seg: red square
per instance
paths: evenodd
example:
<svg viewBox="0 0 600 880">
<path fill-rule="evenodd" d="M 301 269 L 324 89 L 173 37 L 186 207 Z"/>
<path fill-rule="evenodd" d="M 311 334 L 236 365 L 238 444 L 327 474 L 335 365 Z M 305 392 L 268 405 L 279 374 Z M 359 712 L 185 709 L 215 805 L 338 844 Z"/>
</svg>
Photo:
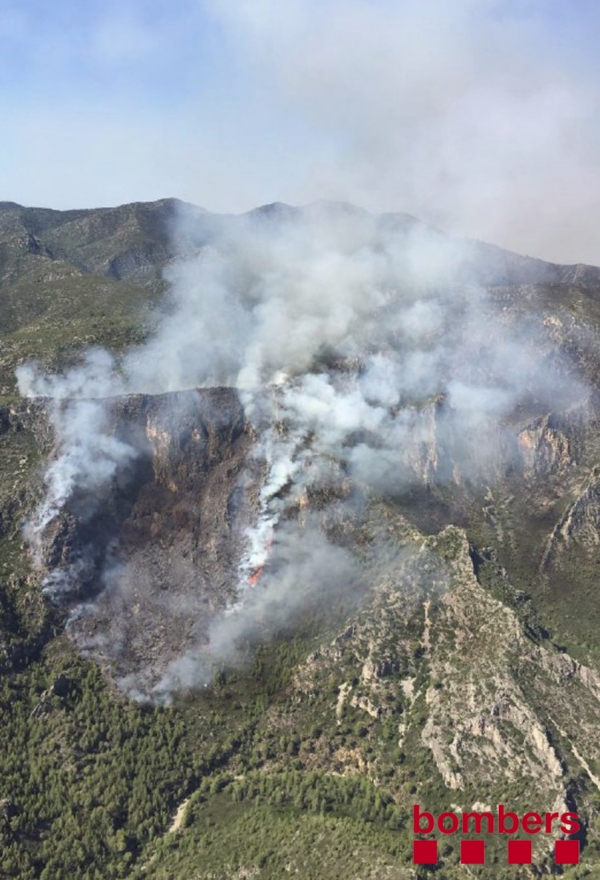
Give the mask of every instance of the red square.
<svg viewBox="0 0 600 880">
<path fill-rule="evenodd" d="M 565 864 L 574 865 L 579 864 L 579 840 L 566 839 L 568 840 L 557 840 L 555 843 L 555 860 L 556 864 Z"/>
<path fill-rule="evenodd" d="M 413 864 L 436 864 L 438 860 L 437 845 L 437 841 L 433 840 L 415 840 L 413 843 Z"/>
<path fill-rule="evenodd" d="M 532 842 L 528 840 L 508 840 L 508 864 L 532 864 Z"/>
<path fill-rule="evenodd" d="M 462 840 L 460 848 L 460 860 L 461 864 L 485 864 L 485 842 L 482 840 Z"/>
</svg>

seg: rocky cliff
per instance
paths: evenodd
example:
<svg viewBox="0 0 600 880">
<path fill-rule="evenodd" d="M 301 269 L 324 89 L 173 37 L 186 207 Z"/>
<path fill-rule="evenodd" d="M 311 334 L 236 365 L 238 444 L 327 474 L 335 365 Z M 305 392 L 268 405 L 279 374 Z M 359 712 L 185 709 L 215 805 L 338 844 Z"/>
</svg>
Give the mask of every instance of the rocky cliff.
<svg viewBox="0 0 600 880">
<path fill-rule="evenodd" d="M 107 663 L 114 678 L 146 669 L 160 672 L 169 661 L 200 640 L 212 616 L 235 597 L 239 579 L 239 564 L 245 546 L 244 531 L 254 514 L 261 466 L 252 458 L 253 436 L 235 391 L 217 388 L 155 396 L 134 396 L 103 401 L 110 436 L 136 450 L 92 499 L 84 492 L 74 492 L 60 513 L 47 524 L 36 539 L 41 549 L 35 569 L 49 599 L 60 608 L 71 610 L 68 632 L 80 649 Z M 21 418 L 41 440 L 48 435 L 50 402 L 38 401 L 32 411 Z"/>
</svg>

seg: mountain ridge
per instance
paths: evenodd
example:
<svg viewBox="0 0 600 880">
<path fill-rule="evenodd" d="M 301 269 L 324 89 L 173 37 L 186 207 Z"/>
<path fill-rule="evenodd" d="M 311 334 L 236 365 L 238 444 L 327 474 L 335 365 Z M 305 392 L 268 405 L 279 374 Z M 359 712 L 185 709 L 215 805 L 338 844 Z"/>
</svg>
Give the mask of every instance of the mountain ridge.
<svg viewBox="0 0 600 880">
<path fill-rule="evenodd" d="M 483 248 L 488 256 L 493 253 L 499 257 L 523 260 L 561 270 L 561 280 L 567 280 L 567 270 L 600 270 L 597 266 L 580 262 L 561 264 L 519 253 L 503 247 L 476 239 L 452 236 L 427 224 L 410 214 L 402 212 L 389 212 L 373 213 L 347 202 L 319 200 L 300 206 L 279 202 L 268 203 L 243 212 L 212 212 L 205 208 L 174 197 L 167 197 L 149 202 L 133 202 L 97 208 L 73 209 L 64 210 L 26 206 L 13 202 L 0 202 L 0 214 L 17 213 L 23 220 L 23 230 L 35 234 L 96 215 L 123 217 L 139 213 L 144 214 L 156 213 L 160 220 L 162 215 L 177 209 L 218 219 L 231 218 L 250 218 L 264 216 L 273 216 L 280 221 L 283 216 L 298 217 L 315 210 L 323 210 L 328 213 L 359 214 L 391 224 L 415 224 L 429 229 L 440 235 Z M 0 218 L 0 235 L 7 232 L 7 221 L 5 217 L 4 226 Z"/>
<path fill-rule="evenodd" d="M 0 867 L 7 877 L 48 880 L 85 869 L 89 878 L 279 878 L 288 870 L 304 880 L 357 877 L 423 878 L 428 872 L 411 865 L 411 804 L 436 812 L 498 802 L 526 811 L 568 807 L 582 817 L 582 866 L 561 871 L 568 878 L 592 876 L 600 864 L 600 688 L 600 616 L 597 600 L 600 389 L 600 269 L 556 266 L 475 242 L 460 250 L 443 288 L 486 290 L 495 320 L 516 329 L 536 320 L 535 352 L 545 368 L 570 366 L 545 398 L 524 379 L 524 397 L 497 425 L 463 426 L 447 393 L 411 397 L 386 407 L 420 426 L 393 465 L 411 476 L 394 484 L 388 472 L 352 505 L 343 504 L 355 490 L 342 461 L 327 453 L 323 482 L 293 494 L 290 479 L 276 489 L 286 513 L 274 534 L 272 570 L 251 569 L 255 585 L 275 583 L 291 547 L 288 528 L 311 557 L 325 534 L 341 567 L 350 554 L 361 576 L 355 593 L 326 604 L 334 577 L 280 626 L 269 627 L 259 606 L 254 629 L 201 679 L 197 677 L 206 615 L 217 614 L 232 601 L 244 524 L 259 517 L 268 468 L 260 457 L 261 431 L 243 413 L 239 391 L 212 388 L 153 395 L 112 395 L 104 401 L 107 439 L 139 447 L 134 466 L 127 458 L 101 492 L 75 494 L 46 529 L 41 568 L 32 561 L 21 529 L 47 491 L 43 475 L 59 457 L 66 437 L 50 399 L 19 397 L 12 383 L 14 367 L 36 357 L 58 376 L 95 345 L 119 354 L 151 337 L 170 305 L 161 272 L 181 255 L 196 255 L 250 222 L 269 235 L 303 211 L 274 204 L 234 217 L 191 208 L 181 245 L 171 240 L 172 200 L 84 212 L 50 228 L 44 218 L 0 237 L 0 374 L 6 390 L 0 404 L 0 637 L 4 674 L 0 694 L 7 721 L 0 731 L 4 762 L 0 793 Z M 187 649 L 174 675 L 170 706 L 138 704 L 116 689 L 112 680 L 163 666 Z M 87 610 L 64 628 L 75 594 L 53 603 L 42 596 L 44 576 L 62 566 L 77 566 L 95 540 L 85 582 Z M 440 879 L 531 877 L 529 870 L 505 867 L 502 845 L 489 838 L 490 865 L 463 870 L 456 849 L 440 837 Z M 310 375 L 357 381 L 365 367 L 360 357 L 334 358 L 325 352 Z M 366 233 L 410 238 L 416 219 L 383 216 Z M 479 317 L 466 332 L 484 376 L 489 329 Z M 556 872 L 550 839 L 539 838 L 534 848 L 536 874 Z M 276 410 L 263 426 L 273 441 L 289 436 L 290 418 Z M 312 217 L 348 222 L 348 206 L 316 204 Z M 471 453 L 483 445 L 499 455 L 486 470 Z M 106 556 L 121 563 L 108 590 L 103 580 Z M 462 331 L 460 310 L 450 310 L 451 332 Z M 171 833 L 172 818 L 185 802 L 183 824 Z M 366 442 L 360 430 L 342 449 Z M 201 621 L 184 612 L 192 598 Z M 67 408 L 86 398 L 74 395 L 61 403 Z M 317 573 L 298 569 L 308 586 Z M 428 229 L 436 246 L 447 238 Z"/>
</svg>

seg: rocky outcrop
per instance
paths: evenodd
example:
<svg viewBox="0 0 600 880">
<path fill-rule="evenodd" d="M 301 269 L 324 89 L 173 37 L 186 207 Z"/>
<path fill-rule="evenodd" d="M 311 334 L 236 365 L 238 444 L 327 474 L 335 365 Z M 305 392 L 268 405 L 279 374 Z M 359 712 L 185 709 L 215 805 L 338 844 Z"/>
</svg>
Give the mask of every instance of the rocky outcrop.
<svg viewBox="0 0 600 880">
<path fill-rule="evenodd" d="M 574 807 L 571 775 L 578 771 L 590 786 L 596 787 L 600 763 L 600 675 L 548 643 L 535 642 L 528 636 L 516 611 L 492 595 L 479 581 L 473 563 L 473 552 L 463 530 L 452 526 L 431 537 L 422 536 L 389 509 L 378 508 L 377 518 L 389 536 L 386 546 L 388 563 L 395 543 L 395 563 L 379 576 L 367 607 L 363 608 L 327 646 L 311 656 L 295 677 L 295 691 L 301 700 L 311 700 L 327 684 L 329 694 L 329 712 L 339 727 L 352 709 L 362 715 L 366 724 L 397 725 L 399 747 L 423 767 L 425 750 L 446 791 L 447 809 L 468 810 L 477 799 L 489 804 L 506 802 L 525 811 L 538 802 L 547 809 L 561 812 Z M 336 772 L 357 773 L 357 759 L 348 757 L 346 765 L 336 752 Z M 429 768 L 418 781 L 419 791 L 410 793 L 410 803 L 418 800 L 431 781 Z M 365 761 L 361 770 L 377 779 L 378 762 Z M 540 860 L 548 855 L 551 842 L 538 840 Z M 336 669 L 338 690 L 331 694 L 331 674 Z M 378 553 L 385 553 L 378 531 Z M 396 796 L 401 801 L 407 794 L 400 788 Z"/>
<path fill-rule="evenodd" d="M 566 420 L 560 418 L 553 414 L 547 414 L 535 420 L 532 424 L 521 430 L 518 436 L 518 441 L 523 464 L 523 474 L 526 480 L 544 479 L 550 476 L 555 477 L 561 477 L 566 469 L 573 463 L 573 454 Z"/>
<path fill-rule="evenodd" d="M 541 570 L 546 573 L 552 565 L 559 563 L 564 552 L 576 545 L 583 552 L 592 550 L 600 546 L 600 475 L 595 468 L 583 490 L 569 507 L 553 529 L 546 546 L 541 563 Z"/>
</svg>

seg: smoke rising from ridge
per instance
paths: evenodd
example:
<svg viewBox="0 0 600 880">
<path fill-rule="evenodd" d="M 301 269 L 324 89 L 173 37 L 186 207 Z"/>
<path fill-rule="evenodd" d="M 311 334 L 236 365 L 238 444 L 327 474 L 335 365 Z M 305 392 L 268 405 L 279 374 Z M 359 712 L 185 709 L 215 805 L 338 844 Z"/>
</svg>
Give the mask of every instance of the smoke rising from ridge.
<svg viewBox="0 0 600 880">
<path fill-rule="evenodd" d="M 60 450 L 46 471 L 47 495 L 27 529 L 32 546 L 43 545 L 49 524 L 73 498 L 89 498 L 90 510 L 121 468 L 128 467 L 139 452 L 135 444 L 114 438 L 107 420 L 111 397 L 226 385 L 235 387 L 257 438 L 255 454 L 266 473 L 240 561 L 236 600 L 227 610 L 214 613 L 205 637 L 173 661 L 158 682 L 155 670 L 123 677 L 121 685 L 133 694 L 150 693 L 161 699 L 176 687 L 206 682 L 211 662 L 237 659 L 236 642 L 261 630 L 271 631 L 321 591 L 346 585 L 351 594 L 360 575 L 348 549 L 327 541 L 321 520 L 313 516 L 311 499 L 334 498 L 359 507 L 373 494 L 399 493 L 412 485 L 458 480 L 489 481 L 517 459 L 516 432 L 509 419 L 516 407 L 561 408 L 584 400 L 586 392 L 566 363 L 559 363 L 539 321 L 509 318 L 472 271 L 470 248 L 406 217 L 376 217 L 348 206 L 320 204 L 296 213 L 276 208 L 233 220 L 208 237 L 183 213 L 179 235 L 189 241 L 200 238 L 196 254 L 170 267 L 171 294 L 152 338 L 118 358 L 96 351 L 62 376 L 48 376 L 29 364 L 18 370 L 21 393 L 54 398 L 53 418 Z M 81 560 L 49 572 L 45 587 L 54 598 L 69 590 Z M 118 568 L 111 568 L 104 593 L 121 615 L 130 608 Z M 101 644 L 101 654 L 108 657 L 120 639 L 115 635 Z M 169 614 L 186 614 L 184 609 L 163 603 Z M 189 615 L 202 613 L 191 601 Z"/>
</svg>

